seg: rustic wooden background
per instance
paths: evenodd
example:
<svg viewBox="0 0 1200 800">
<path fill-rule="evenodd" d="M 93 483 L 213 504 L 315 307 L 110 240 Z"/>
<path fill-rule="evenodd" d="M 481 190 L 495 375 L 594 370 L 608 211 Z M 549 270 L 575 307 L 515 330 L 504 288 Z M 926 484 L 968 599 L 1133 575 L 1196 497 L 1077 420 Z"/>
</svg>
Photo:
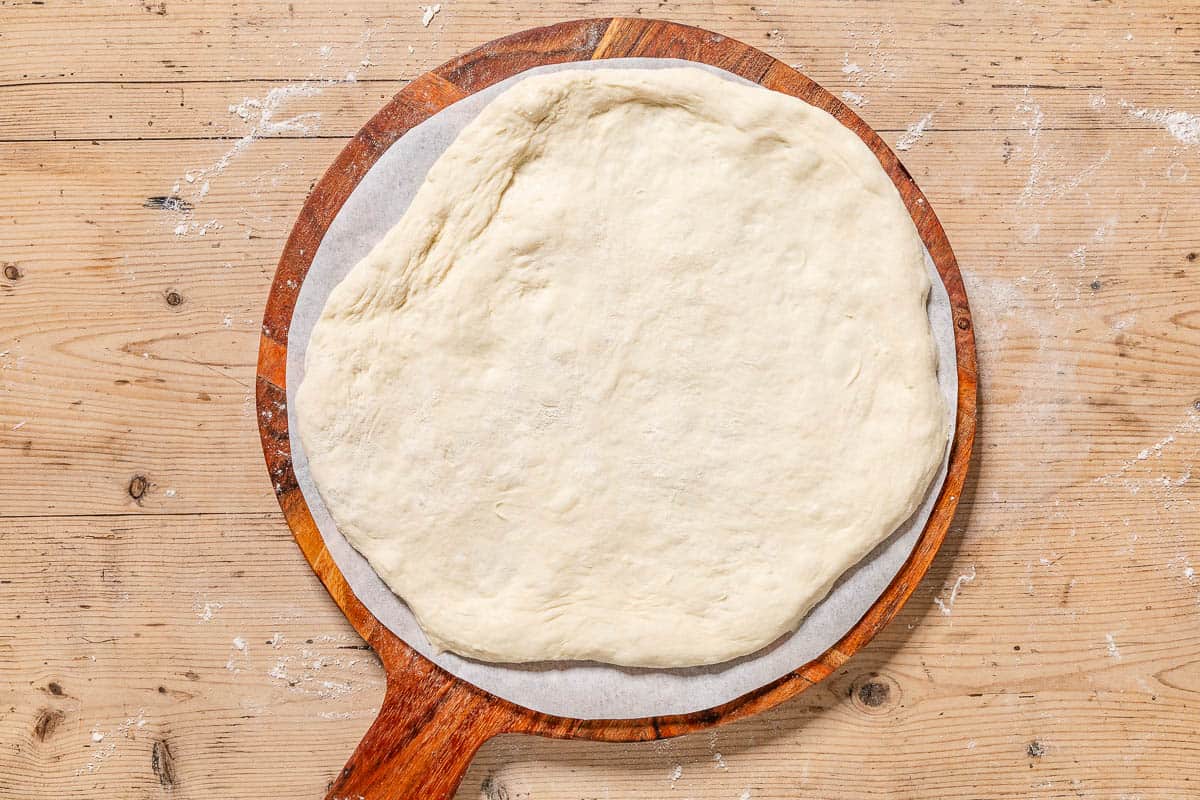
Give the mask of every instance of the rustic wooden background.
<svg viewBox="0 0 1200 800">
<path fill-rule="evenodd" d="M 652 14 L 738 37 L 794 65 L 849 102 L 896 147 L 942 217 L 972 294 L 983 396 L 976 465 L 950 536 L 931 573 L 898 620 L 833 679 L 766 715 L 709 733 L 648 745 L 611 745 L 504 737 L 483 747 L 459 795 L 490 800 L 581 798 L 1182 798 L 1200 795 L 1200 540 L 1193 475 L 1200 424 L 1200 8 L 1175 2 L 678 3 L 444 1 L 439 10 L 384 2 L 0 2 L 0 798 L 319 798 L 368 725 L 383 693 L 381 670 L 319 585 L 290 538 L 264 470 L 252 407 L 260 311 L 283 240 L 307 190 L 351 134 L 411 77 L 476 44 L 527 27 L 583 16 Z"/>
</svg>

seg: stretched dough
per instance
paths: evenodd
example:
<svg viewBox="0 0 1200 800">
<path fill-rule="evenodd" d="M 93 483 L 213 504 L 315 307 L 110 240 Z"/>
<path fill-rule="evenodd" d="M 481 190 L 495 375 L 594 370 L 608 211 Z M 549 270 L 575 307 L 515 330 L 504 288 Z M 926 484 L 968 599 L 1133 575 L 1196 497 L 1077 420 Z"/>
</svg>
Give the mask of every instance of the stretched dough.
<svg viewBox="0 0 1200 800">
<path fill-rule="evenodd" d="M 403 218 L 333 291 L 313 332 L 296 401 L 299 430 L 314 480 L 339 529 L 408 605 L 435 646 L 492 662 L 590 659 L 622 665 L 672 667 L 716 663 L 758 650 L 794 628 L 837 578 L 912 514 L 943 457 L 948 428 L 925 306 L 929 286 L 919 237 L 893 185 L 869 150 L 828 114 L 793 98 L 691 69 L 633 70 L 563 71 L 526 79 L 493 100 L 438 159 Z"/>
</svg>

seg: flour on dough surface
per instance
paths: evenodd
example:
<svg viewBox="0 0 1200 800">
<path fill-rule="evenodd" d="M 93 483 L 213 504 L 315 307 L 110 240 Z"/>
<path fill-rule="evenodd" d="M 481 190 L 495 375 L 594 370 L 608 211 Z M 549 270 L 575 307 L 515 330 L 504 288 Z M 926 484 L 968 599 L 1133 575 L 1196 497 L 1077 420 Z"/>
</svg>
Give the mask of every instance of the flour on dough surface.
<svg viewBox="0 0 1200 800">
<path fill-rule="evenodd" d="M 867 148 L 827 114 L 794 99 L 692 70 L 610 70 L 529 77 L 491 102 L 439 159 L 402 220 L 333 292 L 309 342 L 305 378 L 296 395 L 299 430 L 315 481 L 340 530 L 408 604 L 435 645 L 489 661 L 591 659 L 626 665 L 675 666 L 714 663 L 757 650 L 792 629 L 835 580 L 912 513 L 945 452 L 946 410 L 937 388 L 920 241 L 894 188 Z"/>
</svg>

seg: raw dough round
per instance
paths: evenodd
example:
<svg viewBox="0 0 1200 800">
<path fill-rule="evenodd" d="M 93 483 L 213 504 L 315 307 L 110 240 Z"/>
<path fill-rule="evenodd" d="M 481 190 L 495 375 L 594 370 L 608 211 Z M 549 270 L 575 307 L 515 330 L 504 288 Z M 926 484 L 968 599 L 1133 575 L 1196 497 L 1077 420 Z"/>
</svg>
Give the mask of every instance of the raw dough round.
<svg viewBox="0 0 1200 800">
<path fill-rule="evenodd" d="M 838 578 L 912 514 L 943 457 L 948 414 L 937 383 L 921 242 L 897 192 L 868 148 L 829 115 L 796 99 L 692 69 L 632 70 L 563 71 L 526 79 L 491 102 L 435 163 L 404 217 L 332 293 L 308 343 L 305 376 L 296 396 L 299 430 L 314 480 L 339 529 L 408 604 L 435 647 L 494 662 L 589 659 L 623 665 L 673 667 L 716 663 L 757 650 L 792 630 Z"/>
</svg>

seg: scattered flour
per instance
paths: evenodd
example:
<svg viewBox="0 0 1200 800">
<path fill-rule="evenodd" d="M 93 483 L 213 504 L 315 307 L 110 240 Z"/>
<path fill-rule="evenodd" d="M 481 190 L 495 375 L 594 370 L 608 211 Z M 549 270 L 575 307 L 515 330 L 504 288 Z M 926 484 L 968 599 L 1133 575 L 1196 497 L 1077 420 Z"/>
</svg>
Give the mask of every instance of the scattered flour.
<svg viewBox="0 0 1200 800">
<path fill-rule="evenodd" d="M 1191 562 L 1190 558 L 1185 554 L 1181 554 L 1170 561 L 1168 566 L 1175 567 L 1181 567 L 1181 573 L 1183 578 L 1191 585 L 1195 585 L 1197 582 L 1196 571 Z"/>
<path fill-rule="evenodd" d="M 13 431 L 17 431 L 24 427 L 27 423 L 27 420 L 22 420 L 12 426 L 11 429 Z"/>
<path fill-rule="evenodd" d="M 22 355 L 17 356 L 11 355 L 12 349 L 11 348 L 0 351 L 0 370 L 20 370 L 24 368 L 29 361 L 29 357 Z"/>
<path fill-rule="evenodd" d="M 1175 436 L 1172 434 L 1154 445 L 1150 448 L 1143 449 L 1137 456 L 1137 461 L 1145 460 L 1150 457 L 1151 453 L 1156 457 L 1161 457 L 1163 449 L 1167 446 L 1175 442 Z"/>
<path fill-rule="evenodd" d="M 896 76 L 894 56 L 896 48 L 890 46 L 896 39 L 894 26 L 889 24 L 875 26 L 867 32 L 850 31 L 849 36 L 854 43 L 853 52 L 855 60 L 851 61 L 852 51 L 845 52 L 843 60 L 842 73 L 860 89 L 874 82 L 893 82 Z M 889 40 L 888 45 L 884 45 L 885 37 Z"/>
<path fill-rule="evenodd" d="M 842 98 L 853 105 L 859 107 L 865 106 L 869 101 L 865 99 L 862 95 L 847 90 L 842 92 Z"/>
<path fill-rule="evenodd" d="M 339 655 L 325 655 L 315 650 L 302 647 L 298 654 L 277 656 L 275 663 L 267 672 L 268 677 L 291 692 L 302 694 L 324 700 L 335 700 L 357 692 L 362 688 L 375 686 L 377 680 L 372 659 L 346 658 Z M 287 643 L 282 634 L 276 633 L 268 642 L 275 651 Z M 322 641 L 349 641 L 349 637 L 318 637 Z M 326 676 L 322 671 L 332 668 L 340 672 L 336 679 Z"/>
<path fill-rule="evenodd" d="M 199 600 L 196 600 L 193 605 L 193 609 L 197 614 L 200 623 L 205 623 L 211 621 L 214 617 L 216 612 L 224 606 L 219 602 L 204 602 L 202 606 Z"/>
<path fill-rule="evenodd" d="M 249 650 L 247 642 L 243 637 L 239 636 L 232 639 L 232 646 L 235 652 L 231 654 L 225 665 L 227 670 L 233 673 L 238 673 L 245 667 L 249 667 Z"/>
<path fill-rule="evenodd" d="M 205 235 L 210 231 L 221 230 L 225 226 L 217 220 L 213 219 L 205 223 L 198 223 L 190 220 L 191 211 L 181 211 L 186 218 L 175 226 L 174 231 L 175 236 L 182 236 L 190 234 L 195 234 L 201 236 Z"/>
<path fill-rule="evenodd" d="M 1117 227 L 1120 218 L 1114 216 L 1109 216 L 1094 232 L 1092 238 L 1094 242 L 1101 242 L 1107 238 Z"/>
<path fill-rule="evenodd" d="M 76 776 L 95 773 L 115 752 L 118 744 L 118 739 L 134 739 L 136 732 L 146 725 L 145 709 L 139 709 L 136 717 L 130 717 L 121 722 L 111 732 L 106 732 L 98 725 L 93 727 L 90 733 L 90 741 L 95 747 L 89 746 L 93 751 L 85 765 L 74 772 Z"/>
<path fill-rule="evenodd" d="M 1041 131 L 1045 117 L 1039 105 L 1033 101 L 1028 88 L 1025 88 L 1023 98 L 1016 104 L 1017 121 L 1025 127 L 1030 139 L 1031 154 L 1030 158 L 1029 177 L 1018 198 L 1018 205 L 1026 205 L 1032 202 L 1040 205 L 1063 196 L 1076 189 L 1087 180 L 1111 158 L 1111 149 L 1107 151 L 1097 160 L 1072 176 L 1057 180 L 1048 180 L 1048 173 L 1053 168 L 1066 163 L 1062 158 L 1055 160 L 1053 151 L 1044 147 L 1041 141 Z"/>
<path fill-rule="evenodd" d="M 972 582 L 976 577 L 976 569 L 974 565 L 971 565 L 966 573 L 961 574 L 955 581 L 950 590 L 949 596 L 944 602 L 941 597 L 937 597 L 933 600 L 939 608 L 942 614 L 949 616 L 961 589 L 964 585 Z"/>
<path fill-rule="evenodd" d="M 1192 477 L 1192 465 L 1185 465 L 1183 473 L 1175 477 L 1160 474 L 1141 480 L 1131 477 L 1129 473 L 1150 461 L 1161 459 L 1165 451 L 1177 444 L 1178 438 L 1190 435 L 1200 431 L 1200 411 L 1189 409 L 1185 420 L 1171 429 L 1165 437 L 1139 451 L 1133 458 L 1126 461 L 1116 470 L 1092 479 L 1095 484 L 1110 485 L 1115 482 L 1127 489 L 1132 494 L 1137 494 L 1144 486 L 1160 491 L 1168 500 L 1173 490 L 1188 484 Z M 1128 323 L 1124 320 L 1118 320 L 1113 327 L 1118 331 L 1125 329 Z"/>
<path fill-rule="evenodd" d="M 277 113 L 292 99 L 319 95 L 330 81 L 324 81 L 317 85 L 308 82 L 292 85 L 272 88 L 263 99 L 248 97 L 243 99 L 241 103 L 229 105 L 228 111 L 243 120 L 255 122 L 252 130 L 234 144 L 234 148 L 219 160 L 214 167 L 199 171 L 195 177 L 199 178 L 211 174 L 220 174 L 230 161 L 256 139 L 283 133 L 313 134 L 318 130 L 320 113 L 308 112 L 281 119 L 276 118 Z"/>
<path fill-rule="evenodd" d="M 322 711 L 317 713 L 318 719 L 333 720 L 343 720 L 359 718 L 375 718 L 380 710 L 376 708 L 363 709 L 350 711 Z"/>
<path fill-rule="evenodd" d="M 1125 101 L 1121 101 L 1120 105 L 1134 118 L 1156 124 L 1163 128 L 1182 144 L 1189 145 L 1200 144 L 1200 115 L 1188 113 L 1171 108 L 1161 109 L 1153 109 L 1139 108 Z"/>
<path fill-rule="evenodd" d="M 744 789 L 741 794 L 739 800 L 751 800 L 752 795 L 749 789 Z"/>
<path fill-rule="evenodd" d="M 435 5 L 424 6 L 420 6 L 422 13 L 421 22 L 422 26 L 428 28 L 434 18 L 442 9 L 441 4 L 433 4 Z"/>
<path fill-rule="evenodd" d="M 897 150 L 907 151 L 923 137 L 933 119 L 933 112 L 930 112 L 915 123 L 908 126 L 906 131 L 896 142 L 895 146 Z"/>
<path fill-rule="evenodd" d="M 263 98 L 246 97 L 241 102 L 228 104 L 228 112 L 243 122 L 250 124 L 250 130 L 238 139 L 213 163 L 206 167 L 189 169 L 173 186 L 171 195 L 179 195 L 182 184 L 190 186 L 190 202 L 171 209 L 176 213 L 173 231 L 177 237 L 193 234 L 202 236 L 211 231 L 220 230 L 224 226 L 215 219 L 203 224 L 192 221 L 193 206 L 207 196 L 211 187 L 211 180 L 222 174 L 230 164 L 259 139 L 286 134 L 310 135 L 319 131 L 320 117 L 319 112 L 307 112 L 285 117 L 280 116 L 284 107 L 294 99 L 319 95 L 325 86 L 342 83 L 338 80 L 322 80 L 272 88 Z M 320 50 L 323 57 L 333 52 L 328 44 Z M 355 78 L 348 76 L 347 82 L 353 82 Z"/>
<path fill-rule="evenodd" d="M 716 751 L 712 756 L 712 759 L 716 768 L 723 770 L 727 770 L 728 768 L 726 763 L 721 753 Z"/>
<path fill-rule="evenodd" d="M 669 780 L 671 784 L 671 788 L 674 789 L 676 782 L 683 776 L 683 769 L 681 764 L 676 764 L 673 768 L 669 776 Z"/>
<path fill-rule="evenodd" d="M 273 668 L 267 672 L 268 676 L 274 679 L 287 682 L 288 678 L 286 667 L 291 658 L 284 656 L 279 658 Z"/>
<path fill-rule="evenodd" d="M 1122 656 L 1112 633 L 1106 633 L 1107 652 L 1108 656 L 1117 660 L 1121 660 Z"/>
</svg>

